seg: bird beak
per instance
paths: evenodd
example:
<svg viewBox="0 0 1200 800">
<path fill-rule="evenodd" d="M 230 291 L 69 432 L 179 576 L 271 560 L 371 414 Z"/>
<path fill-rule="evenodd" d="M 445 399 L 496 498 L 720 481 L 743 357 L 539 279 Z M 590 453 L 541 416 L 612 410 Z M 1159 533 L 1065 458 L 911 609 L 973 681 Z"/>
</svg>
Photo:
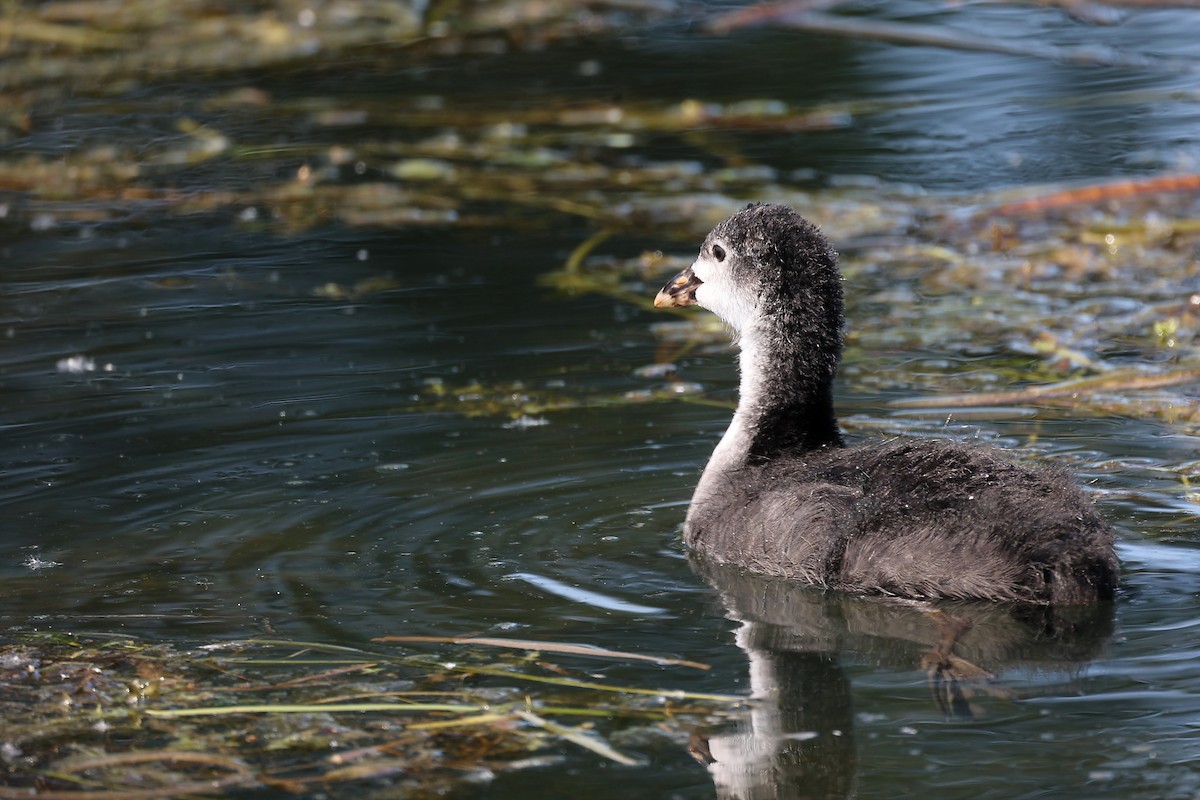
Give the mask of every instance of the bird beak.
<svg viewBox="0 0 1200 800">
<path fill-rule="evenodd" d="M 678 274 L 659 291 L 654 300 L 654 307 L 659 308 L 682 307 L 698 304 L 695 295 L 696 290 L 703 282 L 695 275 L 693 268 L 690 266 Z"/>
</svg>

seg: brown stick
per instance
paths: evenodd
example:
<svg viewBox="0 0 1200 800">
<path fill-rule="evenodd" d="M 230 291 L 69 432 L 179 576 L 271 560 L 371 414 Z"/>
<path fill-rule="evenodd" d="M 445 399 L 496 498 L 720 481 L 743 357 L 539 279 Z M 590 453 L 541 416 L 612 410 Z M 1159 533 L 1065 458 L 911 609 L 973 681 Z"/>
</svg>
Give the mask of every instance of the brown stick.
<svg viewBox="0 0 1200 800">
<path fill-rule="evenodd" d="M 1181 174 L 1177 175 L 1166 175 L 1143 179 L 1123 180 L 1066 190 L 1008 203 L 990 209 L 987 213 L 993 216 L 1017 216 L 1040 213 L 1048 210 L 1078 205 L 1093 205 L 1109 200 L 1119 199 L 1148 194 L 1200 190 L 1200 174 Z"/>
</svg>

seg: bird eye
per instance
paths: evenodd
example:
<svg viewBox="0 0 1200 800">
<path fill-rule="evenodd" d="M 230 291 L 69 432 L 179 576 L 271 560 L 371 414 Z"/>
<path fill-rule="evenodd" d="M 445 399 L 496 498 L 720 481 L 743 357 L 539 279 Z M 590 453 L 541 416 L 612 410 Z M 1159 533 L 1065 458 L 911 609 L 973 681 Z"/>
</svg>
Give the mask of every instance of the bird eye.
<svg viewBox="0 0 1200 800">
<path fill-rule="evenodd" d="M 718 244 L 714 244 L 711 250 L 713 257 L 719 262 L 723 262 L 726 257 L 725 249 Z"/>
</svg>

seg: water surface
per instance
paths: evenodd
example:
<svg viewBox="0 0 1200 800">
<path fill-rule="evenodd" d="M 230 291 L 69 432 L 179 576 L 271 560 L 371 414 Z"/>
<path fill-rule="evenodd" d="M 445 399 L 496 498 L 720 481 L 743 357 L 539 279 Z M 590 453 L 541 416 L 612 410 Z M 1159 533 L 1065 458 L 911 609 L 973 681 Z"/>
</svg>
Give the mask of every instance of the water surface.
<svg viewBox="0 0 1200 800">
<path fill-rule="evenodd" d="M 3 536 L 0 542 L 0 620 L 8 630 L 118 631 L 187 644 L 273 632 L 306 640 L 357 645 L 384 634 L 484 634 L 587 643 L 704 661 L 714 668 L 697 676 L 626 664 L 607 670 L 613 680 L 723 693 L 782 687 L 745 727 L 712 735 L 733 753 L 715 777 L 730 797 L 894 797 L 897 785 L 939 797 L 1193 797 L 1200 789 L 1197 582 L 1196 496 L 1175 475 L 1195 464 L 1196 435 L 1184 426 L 1055 412 L 964 422 L 898 417 L 885 401 L 925 390 L 960 369 L 957 350 L 900 351 L 877 339 L 852 350 L 838 398 L 856 436 L 876 425 L 918 434 L 990 439 L 1075 469 L 1119 528 L 1126 586 L 1115 606 L 1082 620 L 1027 620 L 980 608 L 963 650 L 1016 695 L 978 696 L 973 720 L 942 713 L 919 660 L 937 639 L 937 627 L 911 609 L 696 573 L 677 536 L 696 475 L 728 420 L 728 409 L 695 403 L 598 403 L 530 418 L 466 415 L 428 401 L 438 387 L 471 405 L 472 382 L 613 399 L 654 383 L 637 371 L 662 359 L 653 313 L 601 294 L 563 295 L 538 283 L 597 228 L 586 219 L 545 208 L 468 225 L 354 227 L 333 221 L 291 232 L 239 214 L 149 214 L 91 225 L 23 216 L 24 194 L 3 200 L 0 376 Z M 445 103 L 507 108 L 575 101 L 773 98 L 791 104 L 862 104 L 848 128 L 810 134 L 715 134 L 779 181 L 821 190 L 855 176 L 945 194 L 1195 168 L 1200 147 L 1194 72 L 1085 67 L 1041 60 L 754 31 L 716 38 L 675 20 L 653 29 L 501 56 L 468 55 L 368 74 L 355 62 L 324 64 L 319 74 L 254 74 L 244 79 L 278 99 L 334 96 L 346 107 L 439 95 Z M 647 765 L 626 769 L 565 745 L 566 766 L 507 775 L 477 792 L 486 797 L 713 797 L 714 778 L 671 739 L 627 743 Z M 920 21 L 1063 45 L 1100 42 L 1167 56 L 1194 56 L 1193 13 L 1149 10 L 1111 28 L 1073 23 L 1054 10 L 969 5 L 956 13 L 900 4 Z M 149 142 L 172 124 L 171 107 L 202 116 L 199 100 L 240 82 L 226 78 L 214 87 L 142 86 L 128 94 L 65 102 L 27 135 L 2 145 L 4 158 L 80 147 L 103 122 L 118 140 Z M 651 135 L 594 152 L 599 164 L 678 158 L 717 170 L 719 159 L 684 136 Z M 678 377 L 729 401 L 736 379 L 728 351 L 699 349 L 679 360 Z M 690 256 L 678 232 L 637 229 L 604 241 L 603 252 L 629 258 L 648 246 Z M 283 166 L 215 162 L 184 178 L 232 190 Z M 286 146 L 315 140 L 299 115 L 244 129 L 244 139 Z M 882 275 L 850 286 L 852 315 L 869 315 L 894 280 Z M 387 124 L 346 133 L 361 140 L 429 134 Z M 1180 291 L 1198 291 L 1195 253 L 1180 254 Z M 893 376 L 881 391 L 863 366 L 880 364 Z M 228 131 L 243 132 L 236 118 L 208 113 Z M 911 295 L 914 326 L 927 300 Z"/>
</svg>

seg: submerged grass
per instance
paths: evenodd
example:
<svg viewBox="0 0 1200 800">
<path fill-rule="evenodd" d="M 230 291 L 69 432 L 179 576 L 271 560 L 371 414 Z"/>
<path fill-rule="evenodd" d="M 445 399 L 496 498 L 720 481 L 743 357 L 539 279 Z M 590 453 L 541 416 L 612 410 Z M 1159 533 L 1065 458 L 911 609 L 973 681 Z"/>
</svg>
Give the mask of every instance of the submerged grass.
<svg viewBox="0 0 1200 800">
<path fill-rule="evenodd" d="M 527 659 L 490 661 L 468 636 L 441 640 L 399 636 L 408 649 L 395 652 L 269 639 L 226 642 L 191 650 L 121 638 L 30 636 L 0 648 L 0 713 L 5 721 L 0 797 L 141 799 L 225 792 L 234 788 L 272 787 L 340 795 L 366 780 L 388 780 L 409 792 L 435 794 L 503 771 L 543 766 L 577 748 L 622 765 L 640 764 L 644 756 L 619 750 L 605 741 L 609 732 L 650 725 L 674 739 L 682 752 L 691 733 L 737 711 L 746 698 L 606 683 L 569 677 L 575 667 Z M 641 655 L 565 643 L 484 639 L 485 645 L 620 662 L 644 659 Z M 455 662 L 411 652 L 413 646 L 452 646 Z M 341 667 L 312 672 L 314 651 L 340 658 Z M 705 665 L 652 657 L 666 668 L 697 668 Z M 555 718 L 587 718 L 583 727 L 556 722 Z"/>
</svg>

